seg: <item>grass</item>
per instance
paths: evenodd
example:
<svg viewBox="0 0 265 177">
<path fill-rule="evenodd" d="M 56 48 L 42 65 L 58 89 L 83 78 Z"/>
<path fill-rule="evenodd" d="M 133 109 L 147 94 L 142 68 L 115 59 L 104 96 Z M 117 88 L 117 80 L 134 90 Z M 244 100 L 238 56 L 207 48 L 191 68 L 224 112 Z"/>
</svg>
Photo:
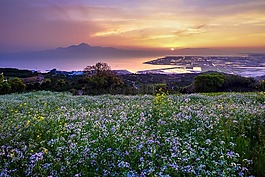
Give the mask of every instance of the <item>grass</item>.
<svg viewBox="0 0 265 177">
<path fill-rule="evenodd" d="M 77 97 L 64 93 L 42 92 L 23 93 L 0 96 L 0 167 L 1 171 L 0 176 L 124 176 L 128 177 L 151 176 L 264 176 L 265 170 L 265 96 L 261 93 L 229 93 L 207 94 L 173 95 L 158 94 L 154 96 L 113 96 L 109 95 L 97 96 L 81 96 Z"/>
</svg>

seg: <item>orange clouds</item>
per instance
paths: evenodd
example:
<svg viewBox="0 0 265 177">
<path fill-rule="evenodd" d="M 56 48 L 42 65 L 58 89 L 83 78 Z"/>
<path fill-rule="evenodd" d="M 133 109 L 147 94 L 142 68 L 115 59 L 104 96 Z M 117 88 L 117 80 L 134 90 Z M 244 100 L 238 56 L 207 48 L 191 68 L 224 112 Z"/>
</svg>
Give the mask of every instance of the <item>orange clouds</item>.
<svg viewBox="0 0 265 177">
<path fill-rule="evenodd" d="M 142 48 L 187 47 L 250 47 L 254 46 L 259 47 L 265 47 L 265 42 L 264 30 L 265 24 L 265 2 L 261 0 L 252 0 L 254 1 L 240 0 L 231 1 L 225 0 L 221 1 L 213 0 L 143 0 L 127 1 L 118 0 L 108 1 L 100 1 L 90 0 L 85 2 L 80 0 L 72 1 L 42 1 L 22 0 L 17 3 L 13 0 L 6 2 L 0 1 L 0 9 L 2 13 L 0 17 L 0 24 L 2 28 L 0 32 L 0 47 L 15 46 L 25 47 L 29 48 L 38 46 L 43 47 L 52 47 L 69 45 L 84 42 L 94 45 L 121 47 Z"/>
</svg>

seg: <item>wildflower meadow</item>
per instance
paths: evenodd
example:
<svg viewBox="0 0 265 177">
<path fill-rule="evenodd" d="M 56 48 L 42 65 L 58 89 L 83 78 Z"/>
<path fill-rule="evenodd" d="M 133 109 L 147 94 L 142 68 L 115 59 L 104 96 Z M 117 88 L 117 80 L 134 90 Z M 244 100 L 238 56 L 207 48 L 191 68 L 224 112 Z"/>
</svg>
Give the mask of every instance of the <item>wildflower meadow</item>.
<svg viewBox="0 0 265 177">
<path fill-rule="evenodd" d="M 43 176 L 47 177 L 68 176 L 76 177 L 81 176 L 113 176 L 136 177 L 155 176 L 159 177 L 208 176 L 265 176 L 265 93 L 235 93 L 168 95 L 161 93 L 154 96 L 148 95 L 128 96 L 122 95 L 76 96 L 66 93 L 41 91 L 28 93 L 4 95 L 0 96 L 0 177 L 13 176 Z"/>
</svg>

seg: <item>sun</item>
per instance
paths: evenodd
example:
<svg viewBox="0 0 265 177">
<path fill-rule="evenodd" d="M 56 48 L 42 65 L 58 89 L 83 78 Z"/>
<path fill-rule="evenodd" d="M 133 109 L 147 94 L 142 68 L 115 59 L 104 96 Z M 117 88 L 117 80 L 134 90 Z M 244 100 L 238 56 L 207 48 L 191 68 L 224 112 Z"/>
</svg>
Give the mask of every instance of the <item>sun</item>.
<svg viewBox="0 0 265 177">
<path fill-rule="evenodd" d="M 169 50 L 173 51 L 176 49 L 172 48 Z"/>
</svg>

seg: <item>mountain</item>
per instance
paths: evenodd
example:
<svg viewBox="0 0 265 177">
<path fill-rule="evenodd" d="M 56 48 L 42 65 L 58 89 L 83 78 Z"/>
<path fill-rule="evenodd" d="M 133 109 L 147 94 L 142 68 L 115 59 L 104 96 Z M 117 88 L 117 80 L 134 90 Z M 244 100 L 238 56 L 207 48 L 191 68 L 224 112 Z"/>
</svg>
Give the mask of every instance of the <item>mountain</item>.
<svg viewBox="0 0 265 177">
<path fill-rule="evenodd" d="M 6 59 L 28 59 L 26 60 L 33 59 L 55 59 L 62 58 L 66 59 L 83 58 L 124 58 L 145 57 L 149 57 L 169 55 L 218 55 L 224 54 L 225 51 L 215 49 L 201 48 L 188 48 L 180 49 L 173 51 L 166 50 L 154 51 L 145 51 L 129 50 L 119 49 L 110 47 L 92 46 L 85 43 L 82 43 L 78 45 L 73 45 L 66 47 L 60 47 L 56 49 L 52 49 L 39 51 L 34 51 L 14 53 L 0 53 L 0 60 Z"/>
<path fill-rule="evenodd" d="M 223 51 L 219 50 L 204 48 L 188 48 L 171 51 L 171 50 L 149 50 L 144 51 L 140 50 L 128 50 L 109 47 L 91 46 L 85 43 L 82 43 L 78 45 L 73 45 L 66 47 L 61 47 L 54 49 L 45 50 L 39 51 L 35 51 L 12 53 L 0 53 L 0 66 L 5 68 L 10 67 L 14 68 L 35 69 L 35 70 L 40 69 L 43 71 L 47 69 L 51 69 L 55 68 L 63 70 L 78 69 L 82 68 L 85 66 L 97 63 L 98 62 L 106 62 L 111 64 L 115 60 L 117 64 L 118 59 L 122 62 L 126 63 L 126 60 L 133 59 L 145 58 L 146 60 L 159 57 L 173 55 L 219 55 L 224 53 Z"/>
<path fill-rule="evenodd" d="M 89 45 L 85 43 L 82 43 L 78 45 L 72 45 L 68 47 L 64 48 L 60 47 L 55 50 L 53 50 L 54 53 L 67 54 L 67 56 L 71 55 L 78 56 L 99 56 L 124 58 L 125 57 L 143 57 L 160 56 L 169 55 L 167 54 L 176 55 L 216 55 L 231 54 L 235 54 L 235 53 L 227 51 L 217 49 L 201 48 L 188 48 L 178 49 L 173 51 L 167 50 L 147 51 L 127 50 L 114 48 L 110 47 L 92 46 Z M 48 53 L 52 51 L 47 51 Z"/>
<path fill-rule="evenodd" d="M 96 58 L 96 57 L 100 58 L 104 57 L 114 58 L 135 57 L 139 57 L 152 56 L 152 52 L 148 51 L 137 51 L 120 49 L 109 47 L 91 46 L 85 43 L 82 43 L 78 45 L 72 45 L 64 48 L 62 47 L 56 48 L 58 49 L 54 49 L 39 51 L 22 52 L 18 53 L 6 53 L 0 54 L 0 59 L 15 59 L 19 58 L 24 59 L 41 59 L 46 58 L 44 59 L 53 58 L 65 58 L 63 59 L 72 58 L 70 59 L 77 58 Z"/>
<path fill-rule="evenodd" d="M 123 59 L 123 61 L 130 59 L 150 57 L 150 58 L 157 57 L 157 53 L 153 51 L 147 51 L 127 50 L 109 47 L 91 46 L 85 43 L 82 43 L 78 45 L 73 45 L 66 47 L 61 47 L 54 49 L 45 50 L 39 51 L 35 51 L 12 53 L 0 53 L 0 66 L 5 68 L 10 67 L 14 68 L 35 69 L 35 70 L 40 69 L 43 71 L 47 69 L 51 69 L 55 68 L 63 70 L 67 69 L 68 70 L 83 68 L 87 65 L 91 65 L 100 62 L 105 62 L 110 63 L 114 60 L 119 59 Z"/>
</svg>

